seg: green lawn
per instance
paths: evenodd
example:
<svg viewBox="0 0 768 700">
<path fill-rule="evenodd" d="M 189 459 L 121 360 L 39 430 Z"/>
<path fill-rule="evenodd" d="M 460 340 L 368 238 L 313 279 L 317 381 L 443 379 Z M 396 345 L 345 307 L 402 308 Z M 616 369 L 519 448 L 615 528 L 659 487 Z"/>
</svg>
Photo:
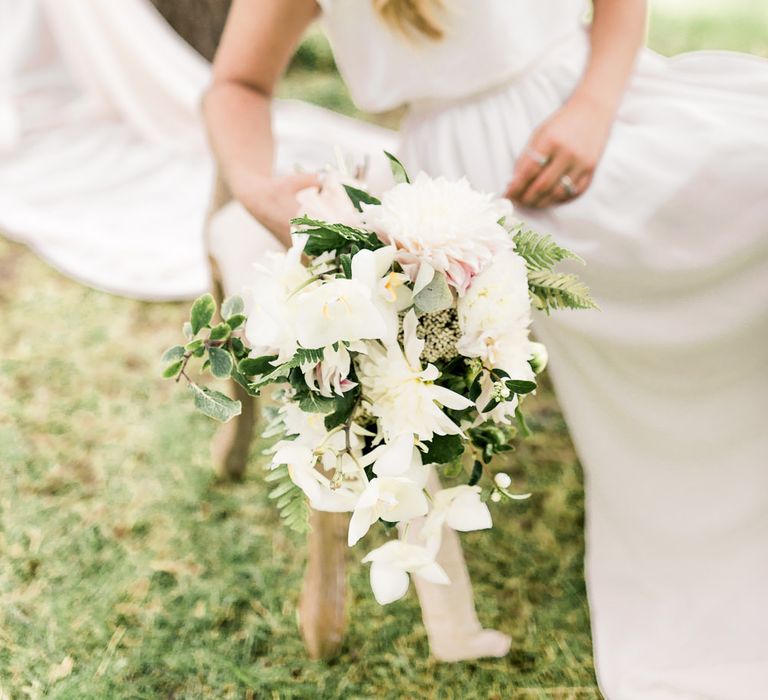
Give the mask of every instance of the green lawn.
<svg viewBox="0 0 768 700">
<path fill-rule="evenodd" d="M 191 411 L 184 390 L 158 379 L 160 352 L 175 341 L 187 304 L 148 304 L 107 296 L 62 278 L 25 249 L 0 239 L 0 314 L 5 330 L 0 359 L 0 674 L 0 700 L 46 698 L 90 699 L 189 698 L 596 698 L 582 567 L 582 478 L 561 417 L 549 390 L 536 397 L 532 422 L 538 433 L 515 454 L 515 486 L 535 492 L 531 502 L 496 510 L 497 529 L 464 537 L 482 619 L 514 637 L 513 653 L 503 660 L 441 666 L 430 659 L 414 595 L 383 609 L 372 600 L 363 566 L 350 556 L 350 626 L 343 654 L 333 665 L 307 661 L 296 630 L 294 614 L 304 561 L 303 540 L 282 529 L 264 493 L 256 454 L 247 482 L 236 486 L 217 482 L 210 469 L 208 444 L 216 426 Z M 651 34 L 654 45 L 666 51 L 706 46 L 747 47 L 766 54 L 765 25 L 712 20 L 684 23 L 677 14 L 657 16 Z M 315 82 L 314 100 L 348 108 L 335 77 L 329 74 Z M 322 57 L 322 47 L 306 51 L 285 91 L 306 89 L 307 64 Z"/>
</svg>

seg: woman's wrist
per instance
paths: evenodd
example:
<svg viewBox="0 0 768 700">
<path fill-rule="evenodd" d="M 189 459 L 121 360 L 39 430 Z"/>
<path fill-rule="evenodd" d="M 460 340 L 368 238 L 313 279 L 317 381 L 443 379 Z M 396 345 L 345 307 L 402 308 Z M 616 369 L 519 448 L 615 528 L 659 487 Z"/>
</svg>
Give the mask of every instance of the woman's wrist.
<svg viewBox="0 0 768 700">
<path fill-rule="evenodd" d="M 577 104 L 583 108 L 588 110 L 594 115 L 595 119 L 609 123 L 614 120 L 620 101 L 621 93 L 614 94 L 609 91 L 603 90 L 595 90 L 587 83 L 583 83 L 576 88 L 567 102 Z"/>
</svg>

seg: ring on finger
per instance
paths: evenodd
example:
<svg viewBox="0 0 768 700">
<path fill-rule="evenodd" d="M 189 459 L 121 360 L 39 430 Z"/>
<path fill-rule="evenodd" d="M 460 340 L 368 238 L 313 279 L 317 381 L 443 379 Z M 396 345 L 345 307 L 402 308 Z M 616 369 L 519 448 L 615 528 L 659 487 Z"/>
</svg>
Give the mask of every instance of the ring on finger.
<svg viewBox="0 0 768 700">
<path fill-rule="evenodd" d="M 570 176 L 566 174 L 560 178 L 560 183 L 568 197 L 573 197 L 576 193 L 576 188 L 575 184 L 573 180 Z"/>
<path fill-rule="evenodd" d="M 542 167 L 548 164 L 551 158 L 532 148 L 528 148 L 526 152 L 533 161 L 538 165 Z"/>
</svg>

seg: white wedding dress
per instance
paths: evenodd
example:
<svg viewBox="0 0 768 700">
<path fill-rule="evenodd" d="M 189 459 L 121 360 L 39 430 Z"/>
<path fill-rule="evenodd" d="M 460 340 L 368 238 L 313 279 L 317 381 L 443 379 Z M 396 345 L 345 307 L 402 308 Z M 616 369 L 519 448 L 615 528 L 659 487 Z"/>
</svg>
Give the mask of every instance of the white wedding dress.
<svg viewBox="0 0 768 700">
<path fill-rule="evenodd" d="M 586 474 L 587 576 L 597 671 L 601 687 L 609 700 L 757 700 L 768 697 L 768 434 L 768 94 L 768 60 L 721 52 L 700 52 L 669 60 L 644 50 L 629 86 L 603 159 L 588 193 L 568 205 L 519 213 L 539 231 L 549 233 L 589 261 L 579 272 L 591 286 L 602 312 L 559 313 L 536 322 L 536 331 L 550 348 L 552 375 Z M 468 179 L 481 190 L 502 192 L 534 127 L 564 103 L 579 78 L 589 51 L 582 4 L 578 0 L 484 0 L 450 3 L 446 37 L 442 42 L 406 41 L 384 26 L 364 0 L 323 0 L 324 20 L 341 71 L 359 108 L 373 111 L 411 104 L 403 129 L 401 153 L 409 169 Z"/>
</svg>

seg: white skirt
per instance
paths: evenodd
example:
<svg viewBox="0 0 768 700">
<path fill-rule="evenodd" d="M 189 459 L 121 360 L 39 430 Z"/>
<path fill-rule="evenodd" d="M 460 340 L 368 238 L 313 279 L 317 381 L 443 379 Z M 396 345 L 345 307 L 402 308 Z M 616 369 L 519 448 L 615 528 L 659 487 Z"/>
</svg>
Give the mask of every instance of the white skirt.
<svg viewBox="0 0 768 700">
<path fill-rule="evenodd" d="M 590 285 L 602 312 L 562 312 L 536 322 L 536 332 L 550 348 L 552 376 L 585 471 L 587 499 L 587 576 L 598 679 L 610 700 L 709 698 L 743 700 L 765 698 L 768 686 L 768 443 L 768 151 L 768 62 L 751 56 L 705 51 L 668 60 L 645 50 L 625 96 L 606 151 L 588 193 L 571 203 L 543 211 L 520 211 L 521 217 L 586 258 L 588 266 L 578 271 Z M 401 152 L 409 168 L 455 177 L 466 175 L 475 187 L 501 192 L 533 129 L 567 99 L 585 65 L 589 41 L 581 34 L 510 84 L 454 103 L 416 105 L 405 126 Z"/>
</svg>

